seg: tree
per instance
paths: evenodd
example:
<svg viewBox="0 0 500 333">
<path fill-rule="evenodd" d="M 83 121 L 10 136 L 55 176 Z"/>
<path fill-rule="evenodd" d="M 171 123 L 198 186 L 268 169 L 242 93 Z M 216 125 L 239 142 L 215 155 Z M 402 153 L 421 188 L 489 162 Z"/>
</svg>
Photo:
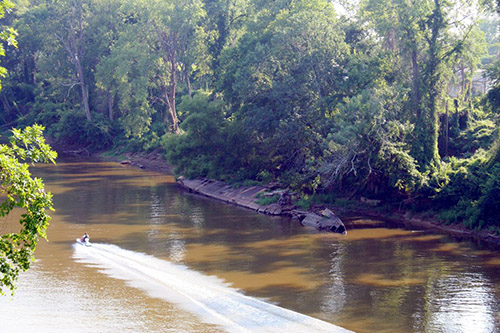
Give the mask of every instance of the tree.
<svg viewBox="0 0 500 333">
<path fill-rule="evenodd" d="M 226 173 L 232 171 L 222 167 L 230 152 L 224 139 L 224 133 L 228 124 L 223 117 L 221 101 L 211 101 L 208 94 L 200 92 L 196 94 L 190 99 L 186 94 L 178 107 L 189 115 L 181 124 L 184 133 L 179 135 L 171 134 L 166 134 L 163 139 L 163 144 L 166 152 L 166 156 L 170 163 L 176 166 L 175 173 L 191 178 L 202 177 L 219 178 Z"/>
<path fill-rule="evenodd" d="M 110 55 L 113 46 L 124 29 L 127 17 L 122 13 L 122 0 L 93 0 L 90 7 L 91 11 L 89 16 L 85 35 L 88 41 L 88 46 L 85 51 L 85 60 L 87 63 L 94 64 L 89 71 L 89 92 L 92 97 L 93 103 L 92 102 L 93 111 L 98 112 L 107 113 L 108 122 L 113 123 L 116 117 L 114 113 L 117 98 L 116 93 L 116 82 L 113 82 L 112 68 L 106 71 L 105 84 L 102 79 L 97 77 L 99 70 L 98 68 L 102 61 Z"/>
<path fill-rule="evenodd" d="M 205 75 L 208 71 L 209 58 L 206 52 L 206 32 L 201 26 L 205 13 L 201 1 L 123 1 L 115 16 L 119 18 L 116 24 L 116 35 L 106 54 L 102 54 L 96 70 L 97 86 L 109 94 L 122 115 L 121 124 L 126 136 L 140 137 L 148 130 L 153 121 L 152 114 L 158 113 L 174 133 L 178 132 L 179 121 L 177 111 L 177 98 L 179 83 L 183 81 L 186 85 L 188 95 L 192 95 L 190 82 L 192 74 Z"/>
<path fill-rule="evenodd" d="M 57 155 L 45 142 L 42 134 L 43 127 L 36 125 L 26 128 L 22 131 L 13 129 L 10 146 L 5 144 L 0 145 L 0 192 L 2 199 L 0 206 L 0 216 L 4 217 L 17 207 L 24 210 L 20 220 L 21 227 L 18 232 L 5 234 L 0 237 L 0 294 L 4 296 L 6 288 L 13 292 L 15 288 L 15 282 L 20 272 L 28 269 L 34 257 L 34 252 L 40 238 L 46 238 L 46 231 L 50 218 L 46 210 L 53 210 L 51 193 L 45 192 L 42 180 L 38 178 L 32 178 L 28 168 L 28 162 L 54 162 Z"/>
<path fill-rule="evenodd" d="M 85 30 L 88 24 L 89 1 L 25 1 L 15 17 L 13 23 L 22 34 L 20 40 L 22 46 L 19 50 L 19 65 L 9 67 L 9 73 L 17 74 L 17 85 L 26 89 L 30 89 L 31 100 L 24 100 L 18 101 L 24 109 L 28 108 L 31 112 L 29 124 L 36 122 L 41 123 L 49 128 L 68 112 L 77 112 L 83 115 L 82 120 L 92 120 L 91 107 L 89 97 L 89 87 L 92 83 L 89 76 L 92 70 L 86 55 L 86 50 L 91 48 Z M 76 126 L 84 127 L 84 123 L 79 122 Z M 12 105 L 17 101 L 12 97 Z"/>
<path fill-rule="evenodd" d="M 122 2 L 114 12 L 114 18 L 106 18 L 107 24 L 114 22 L 113 28 L 116 32 L 109 44 L 109 48 L 99 55 L 99 62 L 96 67 L 95 76 L 97 87 L 106 93 L 108 102 L 108 119 L 117 119 L 126 138 L 141 138 L 150 128 L 152 121 L 152 116 L 156 111 L 152 106 L 153 102 L 151 94 L 153 87 L 154 73 L 157 57 L 150 49 L 148 44 L 149 38 L 149 29 L 145 18 L 136 15 L 137 11 L 133 2 Z M 116 118 L 112 111 L 113 107 L 116 107 Z"/>
<path fill-rule="evenodd" d="M 446 84 L 450 77 L 452 62 L 467 49 L 463 47 L 467 41 L 474 37 L 471 32 L 475 22 L 470 19 L 474 11 L 456 12 L 456 20 L 451 22 L 451 15 L 458 7 L 469 9 L 474 7 L 470 4 L 462 7 L 443 0 L 429 0 L 413 2 L 404 0 L 394 0 L 383 2 L 372 0 L 362 1 L 361 7 L 363 15 L 370 23 L 384 40 L 384 44 L 389 51 L 393 53 L 401 72 L 401 80 L 397 83 L 409 87 L 411 97 L 406 107 L 410 114 L 409 118 L 415 126 L 412 154 L 418 162 L 422 171 L 440 167 L 440 157 L 438 149 L 439 110 L 444 104 L 443 100 Z"/>
<path fill-rule="evenodd" d="M 335 96 L 343 91 L 345 73 L 339 64 L 344 63 L 348 52 L 347 46 L 333 7 L 328 1 L 292 1 L 292 4 L 272 6 L 274 12 L 270 13 L 266 7 L 258 15 L 259 19 L 249 23 L 245 34 L 240 38 L 236 47 L 230 48 L 221 56 L 222 74 L 218 83 L 227 101 L 231 103 L 235 119 L 241 123 L 246 135 L 253 138 L 251 145 L 255 145 L 266 169 L 260 171 L 269 173 L 287 183 L 298 183 L 291 179 L 284 180 L 286 173 L 301 177 L 309 160 L 321 154 L 319 142 L 321 141 L 331 100 L 335 100 Z"/>
<path fill-rule="evenodd" d="M 333 115 L 332 129 L 325 141 L 324 156 L 320 161 L 318 168 L 323 189 L 333 189 L 349 192 L 351 197 L 360 195 L 384 198 L 388 201 L 396 199 L 405 199 L 412 196 L 417 188 L 425 181 L 425 177 L 418 171 L 416 162 L 409 152 L 408 137 L 413 129 L 409 122 L 401 122 L 401 104 L 387 102 L 404 99 L 405 89 L 398 89 L 387 85 L 382 81 L 345 100 L 338 107 L 340 111 Z"/>
<path fill-rule="evenodd" d="M 0 31 L 0 40 L 7 42 L 10 46 L 11 45 L 17 46 L 17 42 L 15 38 L 16 36 L 16 31 L 9 27 Z M 0 0 L 0 19 L 4 17 L 6 13 L 11 11 L 14 5 L 11 1 L 7 0 Z M 5 56 L 5 49 L 3 43 L 0 43 L 0 56 Z M 5 77 L 7 72 L 5 68 L 0 66 L 0 77 Z M 1 90 L 1 84 L 0 87 Z"/>
<path fill-rule="evenodd" d="M 149 42 L 153 51 L 158 55 L 157 66 L 158 71 L 153 78 L 158 92 L 157 98 L 167 107 L 166 117 L 165 121 L 170 124 L 172 132 L 177 133 L 179 122 L 176 107 L 176 95 L 180 72 L 184 73 L 189 91 L 189 76 L 193 70 L 194 65 L 199 68 L 209 63 L 205 49 L 206 48 L 205 31 L 200 25 L 206 14 L 201 0 L 179 1 L 146 1 L 143 9 L 147 16 L 146 24 L 151 28 Z"/>
<path fill-rule="evenodd" d="M 249 10 L 250 0 L 203 0 L 206 13 L 206 26 L 212 34 L 208 44 L 208 51 L 212 60 L 211 68 L 216 77 L 219 67 L 219 57 L 229 42 L 234 44 L 239 34 L 241 34 L 241 28 L 248 17 L 249 19 Z"/>
<path fill-rule="evenodd" d="M 9 289 L 13 293 L 15 286 L 15 282 L 20 272 L 28 269 L 34 257 L 34 252 L 40 237 L 46 238 L 46 231 L 50 218 L 46 211 L 48 209 L 52 210 L 52 195 L 45 192 L 42 180 L 38 178 L 32 178 L 28 169 L 28 162 L 33 163 L 43 161 L 54 162 L 57 155 L 45 142 L 43 135 L 43 127 L 36 125 L 26 128 L 22 131 L 13 129 L 10 145 L 0 144 L 0 209 L 0 217 L 5 217 L 16 208 L 25 210 L 19 222 L 21 226 L 19 232 L 9 233 L 0 236 L 0 295 L 5 295 L 5 290 Z M 14 30 L 9 28 L 0 33 L 0 38 L 12 45 L 16 45 Z M 8 0 L 1 0 L 0 5 L 0 18 L 4 16 L 5 12 L 14 7 Z M 5 54 L 3 44 L 0 43 L 0 56 Z M 1 68 L 0 73 L 5 75 L 5 69 Z"/>
<path fill-rule="evenodd" d="M 89 89 L 83 62 L 85 46 L 84 47 L 85 37 L 84 35 L 86 26 L 85 16 L 88 5 L 85 1 L 62 1 L 49 4 L 52 7 L 51 14 L 55 16 L 51 19 L 58 23 L 56 27 L 52 32 L 67 53 L 69 60 L 74 68 L 74 74 L 71 82 L 67 83 L 70 88 L 74 86 L 79 86 L 81 93 L 81 99 L 87 121 L 92 121 L 92 116 L 90 111 L 89 98 Z"/>
</svg>

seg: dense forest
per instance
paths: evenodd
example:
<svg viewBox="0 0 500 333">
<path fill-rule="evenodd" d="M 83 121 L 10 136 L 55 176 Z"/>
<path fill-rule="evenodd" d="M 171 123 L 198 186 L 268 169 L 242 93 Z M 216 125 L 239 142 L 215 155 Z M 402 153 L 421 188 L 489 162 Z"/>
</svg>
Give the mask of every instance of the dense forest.
<svg viewBox="0 0 500 333">
<path fill-rule="evenodd" d="M 461 222 L 468 227 L 500 233 L 500 162 L 499 129 L 500 97 L 499 24 L 497 2 L 428 0 L 363 0 L 357 1 L 295 0 L 17 0 L 14 9 L 7 12 L 2 24 L 17 30 L 17 48 L 5 46 L 0 97 L 0 119 L 3 130 L 37 124 L 45 126 L 47 135 L 61 142 L 78 145 L 94 151 L 111 150 L 122 152 L 161 150 L 180 176 L 207 177 L 235 183 L 278 183 L 303 194 L 303 203 L 364 197 L 383 200 L 389 206 L 406 209 L 432 211 L 444 222 Z"/>
</svg>

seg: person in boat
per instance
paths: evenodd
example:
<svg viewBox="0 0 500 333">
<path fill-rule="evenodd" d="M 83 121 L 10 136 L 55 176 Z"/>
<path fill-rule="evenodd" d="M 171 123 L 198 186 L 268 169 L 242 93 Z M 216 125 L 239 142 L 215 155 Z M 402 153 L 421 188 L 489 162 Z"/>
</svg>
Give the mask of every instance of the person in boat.
<svg viewBox="0 0 500 333">
<path fill-rule="evenodd" d="M 90 238 L 88 234 L 89 233 L 85 233 L 81 238 L 82 239 L 80 239 L 82 243 L 84 243 L 88 242 Z"/>
</svg>

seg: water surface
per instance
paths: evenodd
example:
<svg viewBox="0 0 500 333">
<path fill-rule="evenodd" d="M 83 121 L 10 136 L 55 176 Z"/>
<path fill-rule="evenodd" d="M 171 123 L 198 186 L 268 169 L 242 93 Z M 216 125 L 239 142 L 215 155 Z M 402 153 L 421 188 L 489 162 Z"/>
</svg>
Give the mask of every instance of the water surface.
<svg viewBox="0 0 500 333">
<path fill-rule="evenodd" d="M 274 218 L 181 191 L 170 176 L 122 166 L 116 163 L 71 161 L 37 167 L 34 173 L 45 179 L 46 186 L 53 193 L 56 210 L 48 232 L 49 242 L 42 241 L 37 251 L 38 260 L 30 271 L 22 275 L 14 301 L 0 298 L 0 317 L 6 332 L 30 332 L 34 329 L 46 332 L 88 331 L 111 332 L 219 331 L 227 327 L 186 306 L 162 296 L 167 291 L 149 289 L 136 278 L 124 277 L 101 262 L 79 253 L 73 239 L 88 231 L 93 242 L 173 264 L 207 276 L 215 277 L 253 300 L 261 301 L 358 332 L 500 332 L 500 255 L 469 242 L 458 242 L 446 236 L 426 232 L 386 228 L 349 230 L 347 236 L 318 233 L 285 218 Z M 8 217 L 0 226 L 2 232 L 13 231 L 16 225 L 14 217 Z M 146 267 L 139 259 L 139 272 Z"/>
</svg>

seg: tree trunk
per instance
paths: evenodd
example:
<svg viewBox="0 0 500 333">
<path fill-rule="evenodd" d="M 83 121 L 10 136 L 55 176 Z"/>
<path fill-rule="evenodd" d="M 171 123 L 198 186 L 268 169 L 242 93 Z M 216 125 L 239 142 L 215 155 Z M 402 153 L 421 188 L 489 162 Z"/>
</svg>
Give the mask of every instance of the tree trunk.
<svg viewBox="0 0 500 333">
<path fill-rule="evenodd" d="M 417 46 L 415 45 L 412 51 L 411 58 L 412 56 L 412 76 L 413 92 L 412 96 L 413 100 L 413 104 L 416 109 L 416 115 L 417 121 L 421 121 L 421 116 L 420 93 L 420 77 L 419 72 Z"/>
<path fill-rule="evenodd" d="M 412 102 L 416 104 L 415 140 L 412 147 L 414 155 L 423 171 L 439 168 L 440 162 L 440 158 L 438 146 L 439 130 L 439 126 L 438 103 L 440 99 L 440 82 L 441 78 L 440 65 L 442 62 L 440 51 L 442 47 L 440 37 L 445 24 L 440 0 L 434 0 L 434 8 L 426 23 L 429 28 L 428 36 L 424 37 L 427 44 L 427 58 L 420 68 L 417 67 L 416 53 L 418 49 L 414 48 L 412 53 L 413 71 L 413 89 L 414 89 Z M 417 73 L 421 73 L 419 78 Z M 422 83 L 418 83 L 421 79 Z"/>
<path fill-rule="evenodd" d="M 113 95 L 109 90 L 107 93 L 107 98 L 108 114 L 108 118 L 110 122 L 113 122 L 114 118 L 113 109 L 114 100 L 113 99 Z"/>
<path fill-rule="evenodd" d="M 81 87 L 82 102 L 87 120 L 92 121 L 89 104 L 88 88 L 85 81 L 84 69 L 80 59 L 80 44 L 83 39 L 83 26 L 81 8 L 77 7 L 77 3 L 72 3 L 72 17 L 69 19 L 67 31 L 68 35 L 66 39 L 61 36 L 56 36 L 63 44 L 68 52 L 75 67 L 77 81 L 75 83 Z M 76 21 L 77 27 L 73 23 L 72 19 Z"/>
<path fill-rule="evenodd" d="M 84 105 L 85 114 L 88 121 L 91 121 L 92 119 L 90 111 L 88 93 L 88 88 L 85 82 L 83 70 L 83 67 L 80 62 L 78 57 L 76 57 L 77 62 L 76 60 L 75 66 L 77 67 L 77 71 L 79 78 L 79 84 L 81 88 L 83 107 Z"/>
<path fill-rule="evenodd" d="M 85 77 L 83 73 L 83 67 L 79 57 L 78 56 L 78 49 L 75 43 L 74 56 L 74 61 L 78 83 L 82 92 L 82 101 L 83 107 L 85 111 L 85 117 L 86 115 L 88 121 L 92 121 L 92 116 L 90 113 L 89 98 L 89 94 L 87 86 L 85 83 Z"/>
<path fill-rule="evenodd" d="M 187 72 L 187 68 L 184 72 L 185 73 L 185 77 L 187 88 L 189 98 L 192 99 L 192 92 L 190 80 L 188 70 Z"/>
<path fill-rule="evenodd" d="M 167 90 L 167 96 L 166 96 L 168 107 L 168 113 L 170 117 L 171 124 L 171 128 L 173 133 L 178 133 L 178 120 L 176 110 L 176 102 L 175 95 L 177 79 L 177 72 L 176 65 L 177 65 L 175 52 L 172 52 L 170 59 L 170 65 L 171 69 L 169 86 Z"/>
<path fill-rule="evenodd" d="M 164 91 L 164 96 L 167 106 L 167 111 L 165 117 L 165 123 L 171 123 L 171 131 L 174 133 L 178 133 L 178 120 L 176 110 L 176 95 L 175 97 L 177 82 L 177 55 L 179 51 L 178 33 L 174 31 L 166 31 L 156 27 L 156 31 L 160 40 L 162 48 L 164 53 L 163 58 L 170 66 L 170 75 L 168 84 L 163 84 L 161 90 Z"/>
<path fill-rule="evenodd" d="M 445 141 L 444 156 L 448 156 L 449 137 L 449 114 L 448 101 L 446 101 L 446 106 L 445 104 L 446 110 L 446 114 L 444 128 Z"/>
<path fill-rule="evenodd" d="M 435 6 L 432 17 L 431 33 L 431 37 L 429 41 L 429 57 L 427 74 L 428 78 L 429 100 L 427 109 L 428 115 L 428 123 L 429 130 L 427 134 L 428 136 L 428 142 L 425 148 L 426 148 L 425 164 L 430 166 L 430 163 L 434 162 L 435 166 L 439 167 L 440 158 L 438 148 L 438 136 L 439 124 L 438 107 L 437 103 L 439 98 L 440 92 L 438 87 L 440 79 L 439 64 L 440 64 L 439 53 L 439 37 L 443 24 L 443 16 L 442 14 L 440 0 L 434 0 Z"/>
</svg>

